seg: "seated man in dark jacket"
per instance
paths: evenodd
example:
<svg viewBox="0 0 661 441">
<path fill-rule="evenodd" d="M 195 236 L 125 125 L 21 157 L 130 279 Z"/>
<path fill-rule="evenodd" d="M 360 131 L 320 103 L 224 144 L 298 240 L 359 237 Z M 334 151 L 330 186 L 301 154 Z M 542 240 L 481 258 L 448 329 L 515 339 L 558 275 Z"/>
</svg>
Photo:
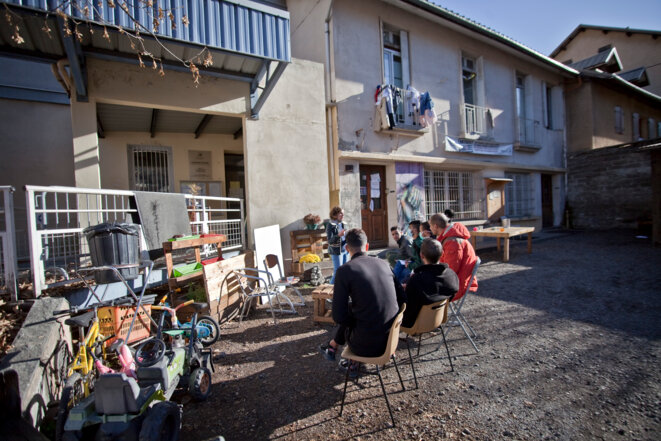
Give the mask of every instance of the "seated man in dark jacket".
<svg viewBox="0 0 661 441">
<path fill-rule="evenodd" d="M 388 264 L 383 260 L 370 256 L 366 253 L 367 239 L 364 231 L 360 229 L 352 229 L 345 234 L 346 248 L 350 256 L 350 261 L 337 269 L 335 280 L 332 307 L 332 315 L 335 322 L 339 325 L 332 340 L 320 348 L 325 357 L 330 360 L 334 360 L 338 346 L 348 343 L 351 349 L 355 354 L 368 357 L 379 356 L 384 352 L 392 323 L 399 311 L 400 305 L 405 302 L 404 292 L 401 286 L 396 280 Z M 358 365 L 349 366 L 351 376 L 358 373 Z"/>
<path fill-rule="evenodd" d="M 450 299 L 458 292 L 459 282 L 456 274 L 446 263 L 439 263 L 443 250 L 439 241 L 427 237 L 422 243 L 420 253 L 424 264 L 416 268 L 406 287 L 407 308 L 404 314 L 402 327 L 412 327 L 422 306 L 440 301 L 446 298 Z"/>
</svg>

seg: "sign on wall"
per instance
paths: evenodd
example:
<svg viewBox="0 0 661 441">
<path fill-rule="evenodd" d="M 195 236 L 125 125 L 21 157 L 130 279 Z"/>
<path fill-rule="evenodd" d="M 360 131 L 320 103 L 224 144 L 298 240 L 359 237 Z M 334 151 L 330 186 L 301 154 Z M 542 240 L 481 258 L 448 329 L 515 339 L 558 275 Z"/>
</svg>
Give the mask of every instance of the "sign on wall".
<svg viewBox="0 0 661 441">
<path fill-rule="evenodd" d="M 473 140 L 460 139 L 456 139 L 446 136 L 445 139 L 445 150 L 452 152 L 469 153 L 487 155 L 491 155 L 512 156 L 513 152 L 513 144 L 501 145 L 496 145 Z"/>
<path fill-rule="evenodd" d="M 189 158 L 189 172 L 191 180 L 212 180 L 211 154 L 211 151 L 201 151 L 191 150 L 188 152 Z"/>
</svg>

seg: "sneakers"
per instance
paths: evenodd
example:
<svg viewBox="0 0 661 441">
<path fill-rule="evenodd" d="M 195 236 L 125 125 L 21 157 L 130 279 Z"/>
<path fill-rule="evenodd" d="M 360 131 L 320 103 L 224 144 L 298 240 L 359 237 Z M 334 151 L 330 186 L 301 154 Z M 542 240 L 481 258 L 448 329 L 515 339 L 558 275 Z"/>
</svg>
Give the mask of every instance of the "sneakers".
<svg viewBox="0 0 661 441">
<path fill-rule="evenodd" d="M 349 377 L 353 379 L 357 378 L 359 375 L 361 367 L 361 363 L 356 361 L 346 359 L 342 359 L 338 365 L 338 369 L 343 372 L 349 371 Z"/>
<path fill-rule="evenodd" d="M 329 343 L 320 346 L 320 351 L 324 356 L 325 359 L 330 361 L 334 361 L 336 357 L 336 349 L 332 347 Z"/>
</svg>

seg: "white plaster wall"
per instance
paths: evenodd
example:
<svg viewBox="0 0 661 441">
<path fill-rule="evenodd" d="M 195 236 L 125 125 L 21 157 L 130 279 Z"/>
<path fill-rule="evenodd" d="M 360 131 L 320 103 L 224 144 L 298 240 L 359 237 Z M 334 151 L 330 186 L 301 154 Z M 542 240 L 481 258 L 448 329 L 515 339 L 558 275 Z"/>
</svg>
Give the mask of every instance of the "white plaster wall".
<svg viewBox="0 0 661 441">
<path fill-rule="evenodd" d="M 287 67 L 261 111 L 257 121 L 246 119 L 244 131 L 246 172 L 246 184 L 248 196 L 247 207 L 250 223 L 248 231 L 251 237 L 253 229 L 275 224 L 280 224 L 283 256 L 286 260 L 291 257 L 289 231 L 303 228 L 302 218 L 309 213 L 319 214 L 322 219 L 328 217 L 329 207 L 328 163 L 326 143 L 324 88 L 324 68 L 322 64 L 309 61 L 294 59 Z"/>
<path fill-rule="evenodd" d="M 559 72 L 540 67 L 530 60 L 513 56 L 493 46 L 379 1 L 369 0 L 358 2 L 338 0 L 333 5 L 336 66 L 336 76 L 339 123 L 340 149 L 365 151 L 376 153 L 409 154 L 457 159 L 485 159 L 471 155 L 444 152 L 444 135 L 457 136 L 461 135 L 461 117 L 462 88 L 460 65 L 462 52 L 482 59 L 485 96 L 485 106 L 494 110 L 496 116 L 494 134 L 495 140 L 501 143 L 513 143 L 516 135 L 515 72 L 519 71 L 530 76 L 532 85 L 528 91 L 530 103 L 529 116 L 541 122 L 543 113 L 541 88 L 542 80 L 554 86 L 563 83 Z M 372 128 L 374 113 L 374 94 L 376 86 L 382 81 L 382 67 L 379 20 L 409 33 L 409 59 L 412 85 L 422 92 L 430 91 L 440 120 L 430 132 L 421 136 L 406 136 L 388 132 L 375 132 Z M 513 157 L 489 157 L 492 162 L 560 167 L 562 146 L 555 143 L 557 137 L 544 135 L 543 154 L 514 153 Z M 563 102 L 557 102 L 556 107 L 563 107 Z M 561 130 L 563 121 L 557 121 Z"/>
<path fill-rule="evenodd" d="M 189 159 L 188 152 L 192 150 L 211 152 L 211 161 L 212 181 L 222 181 L 222 196 L 226 196 L 225 191 L 226 186 L 224 157 L 224 153 L 236 153 L 243 154 L 243 143 L 241 138 L 235 140 L 232 135 L 210 134 L 203 134 L 195 140 L 193 134 L 177 133 L 157 133 L 153 139 L 149 133 L 133 132 L 109 132 L 104 139 L 100 139 L 101 186 L 105 189 L 129 189 L 129 166 L 127 149 L 128 145 L 158 146 L 171 147 L 174 170 L 174 185 L 173 192 L 180 192 L 180 181 L 190 180 Z"/>
</svg>

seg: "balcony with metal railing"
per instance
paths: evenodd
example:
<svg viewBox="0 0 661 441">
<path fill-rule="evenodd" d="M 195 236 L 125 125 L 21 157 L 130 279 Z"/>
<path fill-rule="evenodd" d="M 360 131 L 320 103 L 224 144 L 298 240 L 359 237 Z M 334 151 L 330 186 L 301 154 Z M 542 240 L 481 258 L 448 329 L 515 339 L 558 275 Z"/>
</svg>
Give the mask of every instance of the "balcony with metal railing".
<svg viewBox="0 0 661 441">
<path fill-rule="evenodd" d="M 57 279 L 62 277 L 66 279 L 77 270 L 91 265 L 88 243 L 83 233 L 86 227 L 106 222 L 125 222 L 138 216 L 138 211 L 133 200 L 135 195 L 133 191 L 77 188 L 73 187 L 41 186 L 25 186 L 27 208 L 28 234 L 30 245 L 30 262 L 35 296 L 39 296 L 42 290 L 62 284 Z M 189 194 L 185 195 L 192 234 L 213 233 L 224 234 L 227 238 L 222 247 L 223 252 L 245 248 L 245 223 L 243 199 L 205 196 L 196 196 Z M 212 255 L 216 251 L 211 249 L 202 251 L 207 255 Z M 8 249 L 2 240 L 2 252 L 6 255 Z"/>
<path fill-rule="evenodd" d="M 493 122 L 493 116 L 489 108 L 465 103 L 463 103 L 461 107 L 464 137 L 473 139 L 482 138 L 492 138 Z"/>
</svg>

